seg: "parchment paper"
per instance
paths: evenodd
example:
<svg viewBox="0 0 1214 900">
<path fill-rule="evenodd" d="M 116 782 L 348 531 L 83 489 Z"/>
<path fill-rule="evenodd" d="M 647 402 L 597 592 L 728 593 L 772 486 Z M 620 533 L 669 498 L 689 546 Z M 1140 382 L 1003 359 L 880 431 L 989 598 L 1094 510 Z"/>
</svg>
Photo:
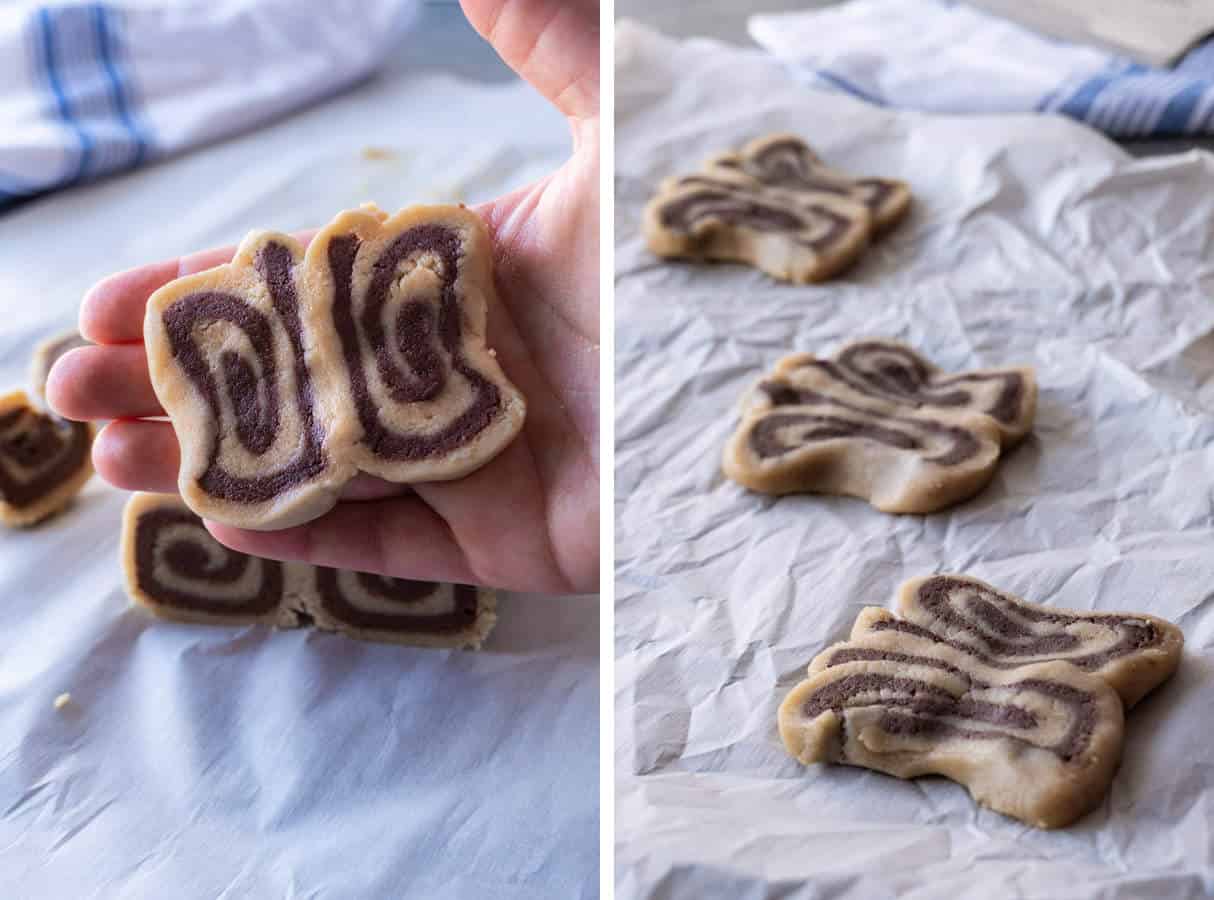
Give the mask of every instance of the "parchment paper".
<svg viewBox="0 0 1214 900">
<path fill-rule="evenodd" d="M 891 112 L 794 84 L 776 61 L 707 41 L 677 43 L 625 22 L 617 37 L 617 661 L 617 896 L 624 898 L 909 897 L 1184 898 L 1214 895 L 1214 752 L 1210 714 L 1214 671 L 1214 552 L 1211 486 L 1214 475 L 1214 157 L 1199 153 L 1136 162 L 1096 133 L 1054 117 L 951 118 Z M 1102 807 L 1069 829 L 1045 833 L 976 807 L 961 787 L 939 778 L 907 782 L 852 767 L 798 765 L 783 751 L 775 725 L 776 707 L 819 650 L 845 637 L 861 606 L 888 605 L 903 579 L 936 571 L 965 571 L 1033 600 L 1079 609 L 1144 610 L 1180 623 L 1188 645 L 1178 675 L 1129 714 L 1123 764 Z M 969 503 L 930 517 L 889 517 L 854 499 L 805 496 L 777 499 L 751 494 L 722 478 L 718 460 L 744 390 L 779 357 L 794 350 L 822 352 L 863 334 L 907 340 L 947 369 L 1025 362 L 1036 366 L 1042 393 L 1034 434 L 1005 461 L 991 486 Z M 663 176 L 695 168 L 709 154 L 774 130 L 793 130 L 852 172 L 906 178 L 916 194 L 913 216 L 872 248 L 857 269 L 837 282 L 812 288 L 779 284 L 748 268 L 661 262 L 645 251 L 639 225 L 642 206 Z"/>
<path fill-rule="evenodd" d="M 362 643 L 322 633 L 197 627 L 160 623 L 127 606 L 117 562 L 118 521 L 126 495 L 95 479 L 68 512 L 32 532 L 0 531 L 0 896 L 7 900 L 347 898 L 558 898 L 598 896 L 598 599 L 503 595 L 498 628 L 481 653 L 434 651 Z M 251 227 L 294 229 L 323 223 L 340 209 L 372 199 L 389 211 L 414 202 L 484 200 L 547 171 L 569 152 L 566 123 L 536 95 L 493 63 L 454 73 L 404 65 L 326 104 L 253 133 L 135 173 L 43 199 L 0 218 L 0 386 L 20 384 L 35 340 L 74 323 L 79 297 L 94 279 L 116 269 L 238 239 Z M 453 60 L 469 60 L 442 34 L 417 41 L 446 47 Z M 51 702 L 62 690 L 71 692 L 72 705 L 57 712 Z M 367 147 L 383 148 L 387 158 L 363 158 Z"/>
</svg>

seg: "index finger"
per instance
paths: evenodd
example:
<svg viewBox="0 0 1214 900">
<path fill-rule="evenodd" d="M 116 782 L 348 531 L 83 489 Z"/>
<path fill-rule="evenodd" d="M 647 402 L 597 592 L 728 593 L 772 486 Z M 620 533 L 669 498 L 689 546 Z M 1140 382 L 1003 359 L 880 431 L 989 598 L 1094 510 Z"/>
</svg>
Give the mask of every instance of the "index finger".
<svg viewBox="0 0 1214 900">
<path fill-rule="evenodd" d="M 84 337 L 97 344 L 122 344 L 142 341 L 144 315 L 148 298 L 158 289 L 176 278 L 208 269 L 230 261 L 235 251 L 235 245 L 202 251 L 178 258 L 129 269 L 104 278 L 89 290 L 82 301 L 79 319 L 79 330 Z M 292 235 L 306 245 L 316 232 L 311 230 Z"/>
</svg>

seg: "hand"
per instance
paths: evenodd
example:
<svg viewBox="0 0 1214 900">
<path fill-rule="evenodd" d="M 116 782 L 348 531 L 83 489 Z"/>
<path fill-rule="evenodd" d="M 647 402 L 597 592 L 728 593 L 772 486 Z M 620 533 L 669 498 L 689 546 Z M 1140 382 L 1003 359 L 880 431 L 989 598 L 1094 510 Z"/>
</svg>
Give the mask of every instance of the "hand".
<svg viewBox="0 0 1214 900">
<path fill-rule="evenodd" d="M 422 580 L 442 580 L 544 592 L 595 591 L 598 583 L 598 354 L 599 92 L 597 3 L 556 0 L 462 0 L 467 16 L 510 66 L 568 117 L 574 137 L 573 155 L 558 171 L 534 184 L 478 208 L 494 236 L 499 305 L 490 310 L 488 336 L 507 375 L 526 394 L 527 420 L 520 437 L 490 463 L 458 481 L 400 486 L 360 474 L 330 513 L 305 525 L 276 532 L 253 532 L 207 523 L 215 537 L 234 549 L 256 555 Z M 137 268 L 104 279 L 86 294 L 80 314 L 81 333 L 97 344 L 63 356 L 49 376 L 48 399 L 68 419 L 113 419 L 98 437 L 92 451 L 97 471 L 115 486 L 131 490 L 175 492 L 180 450 L 170 423 L 149 420 L 164 414 L 152 389 L 141 335 L 145 304 L 151 293 L 172 279 L 229 261 L 231 246 Z"/>
</svg>

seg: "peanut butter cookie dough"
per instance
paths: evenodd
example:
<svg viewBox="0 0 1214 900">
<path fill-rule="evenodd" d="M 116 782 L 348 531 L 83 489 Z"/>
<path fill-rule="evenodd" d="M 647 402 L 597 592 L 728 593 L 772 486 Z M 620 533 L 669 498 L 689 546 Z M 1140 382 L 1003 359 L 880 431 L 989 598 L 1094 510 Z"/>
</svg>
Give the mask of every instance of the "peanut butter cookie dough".
<svg viewBox="0 0 1214 900">
<path fill-rule="evenodd" d="M 523 427 L 525 400 L 505 376 L 485 340 L 487 307 L 494 302 L 490 237 L 478 216 L 461 206 L 434 206 L 407 209 L 391 217 L 372 207 L 342 213 L 304 249 L 289 235 L 262 231 L 245 238 L 231 263 L 174 281 L 158 290 L 149 301 L 144 330 L 153 385 L 174 426 L 183 451 L 178 487 L 189 507 L 201 516 L 235 526 L 264 530 L 289 527 L 312 519 L 331 509 L 342 486 L 360 470 L 402 483 L 456 479 L 478 469 L 504 449 Z"/>
<path fill-rule="evenodd" d="M 879 608 L 865 608 L 858 617 L 849 640 L 822 651 L 809 666 L 809 678 L 797 685 L 783 702 L 777 716 L 786 749 L 802 763 L 835 762 L 869 768 L 904 778 L 939 773 L 965 786 L 978 803 L 1041 828 L 1064 827 L 1095 807 L 1104 795 L 1120 761 L 1125 710 L 1176 671 L 1184 640 L 1175 625 L 1148 615 L 1075 612 L 1034 605 L 966 576 L 941 575 L 911 580 L 900 589 L 897 616 Z"/>
<path fill-rule="evenodd" d="M 13 526 L 29 526 L 41 521 L 62 509 L 83 487 L 93 473 L 90 455 L 95 431 L 90 424 L 66 421 L 37 409 L 22 390 L 0 396 L 0 522 Z"/>
<path fill-rule="evenodd" d="M 201 521 L 176 495 L 134 494 L 124 512 L 121 555 L 128 594 L 132 600 L 162 618 L 184 622 L 233 625 L 260 623 L 286 628 L 309 625 L 363 639 L 432 647 L 479 648 L 496 622 L 496 594 L 491 590 L 464 585 L 415 581 L 259 558 L 231 551 L 213 539 Z"/>
<path fill-rule="evenodd" d="M 810 492 L 841 494 L 867 499 L 875 508 L 892 513 L 930 513 L 971 497 L 988 484 L 1003 451 L 1019 442 L 1031 430 L 1038 388 L 1030 368 L 988 369 L 954 374 L 942 372 L 906 345 L 888 340 L 872 339 L 853 342 L 828 359 L 802 353 L 784 358 L 752 394 L 740 423 L 724 450 L 723 467 L 726 476 L 750 489 L 771 494 Z"/>
</svg>

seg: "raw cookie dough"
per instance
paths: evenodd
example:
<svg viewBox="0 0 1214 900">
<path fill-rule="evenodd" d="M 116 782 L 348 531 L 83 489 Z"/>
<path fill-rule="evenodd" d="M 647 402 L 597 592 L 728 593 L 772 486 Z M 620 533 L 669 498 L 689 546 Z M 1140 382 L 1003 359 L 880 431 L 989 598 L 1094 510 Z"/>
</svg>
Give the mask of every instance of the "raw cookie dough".
<svg viewBox="0 0 1214 900">
<path fill-rule="evenodd" d="M 809 678 L 797 685 L 782 703 L 777 718 L 786 749 L 802 763 L 834 762 L 865 767 L 904 778 L 937 773 L 963 784 L 979 804 L 1042 828 L 1064 827 L 1095 807 L 1105 793 L 1120 760 L 1125 705 L 1131 705 L 1171 675 L 1178 664 L 1184 637 L 1173 624 L 1147 615 L 1075 612 L 1034 605 L 966 576 L 940 575 L 910 580 L 900 589 L 897 617 L 880 608 L 865 608 L 858 617 L 848 641 L 827 648 L 809 665 Z"/>
<path fill-rule="evenodd" d="M 989 484 L 1002 451 L 1018 443 L 1030 430 L 1035 412 L 1037 389 L 1032 368 L 977 370 L 955 374 L 942 372 L 906 345 L 882 338 L 852 342 L 828 359 L 800 353 L 780 360 L 773 373 L 754 389 L 738 426 L 723 452 L 723 470 L 729 478 L 753 490 L 771 494 L 806 492 L 842 494 L 863 498 L 882 511 L 894 513 L 930 513 L 969 498 Z"/>
<path fill-rule="evenodd" d="M 40 343 L 35 349 L 30 369 L 29 378 L 32 393 L 38 404 L 46 408 L 45 389 L 50 370 L 56 361 L 72 349 L 93 345 L 74 330 L 57 335 Z"/>
<path fill-rule="evenodd" d="M 750 141 L 739 153 L 723 154 L 710 160 L 709 167 L 742 172 L 768 187 L 799 191 L 807 195 L 824 194 L 846 197 L 864 204 L 870 210 L 874 232 L 881 233 L 896 225 L 909 211 L 912 195 L 906 183 L 898 180 L 872 177 L 857 178 L 826 166 L 804 141 L 792 134 L 776 134 Z"/>
<path fill-rule="evenodd" d="M 755 266 L 775 278 L 800 283 L 822 281 L 854 264 L 866 246 L 872 231 L 871 214 L 863 204 L 850 198 L 816 192 L 810 197 L 801 196 L 800 192 L 767 188 L 747 175 L 718 168 L 704 173 L 665 180 L 644 211 L 644 232 L 649 250 L 664 257 L 741 262 Z"/>
<path fill-rule="evenodd" d="M 911 193 L 905 182 L 881 178 L 855 178 L 826 166 L 804 142 L 794 135 L 778 134 L 751 141 L 738 153 L 722 153 L 708 160 L 701 172 L 665 180 L 645 209 L 643 228 L 649 250 L 664 257 L 747 262 L 777 279 L 802 283 L 821 281 L 845 270 L 859 258 L 873 236 L 889 229 L 904 217 L 911 205 Z"/>
<path fill-rule="evenodd" d="M 178 488 L 192 510 L 204 517 L 247 529 L 282 529 L 318 517 L 332 507 L 342 486 L 361 469 L 397 483 L 459 479 L 491 460 L 519 433 L 525 414 L 524 398 L 506 378 L 484 339 L 487 308 L 494 301 L 490 238 L 480 218 L 462 206 L 414 207 L 390 217 L 373 207 L 342 213 L 313 239 L 306 252 L 291 236 L 272 232 L 250 233 L 229 264 L 171 282 L 150 297 L 144 330 L 153 384 L 183 447 Z"/>
<path fill-rule="evenodd" d="M 93 473 L 90 452 L 95 429 L 89 424 L 67 421 L 41 411 L 32 405 L 24 391 L 14 391 L 0 397 L 0 522 L 14 526 L 28 526 L 43 520 L 61 509 L 81 490 Z"/>
<path fill-rule="evenodd" d="M 195 623 L 232 624 L 262 623 L 285 628 L 308 625 L 365 639 L 424 646 L 478 648 L 496 623 L 496 594 L 491 590 L 463 585 L 414 581 L 259 558 L 229 550 L 212 538 L 200 519 L 176 495 L 134 494 L 124 512 L 121 555 L 127 589 L 130 598 L 162 618 Z"/>
</svg>

